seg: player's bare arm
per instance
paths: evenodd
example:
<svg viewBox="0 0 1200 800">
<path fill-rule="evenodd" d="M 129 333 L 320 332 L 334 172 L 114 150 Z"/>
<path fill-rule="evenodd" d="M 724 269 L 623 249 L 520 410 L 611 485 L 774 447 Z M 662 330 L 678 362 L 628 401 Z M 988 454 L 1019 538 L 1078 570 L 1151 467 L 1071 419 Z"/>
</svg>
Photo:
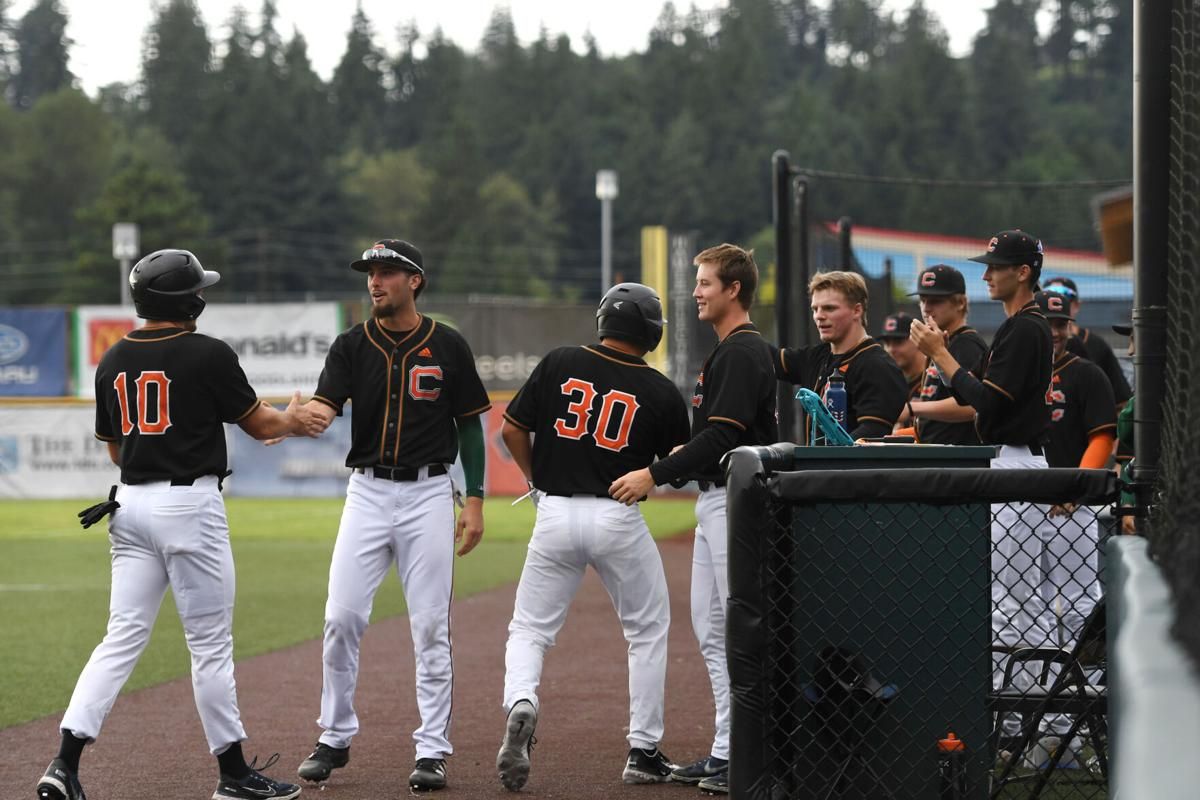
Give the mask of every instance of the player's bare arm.
<svg viewBox="0 0 1200 800">
<path fill-rule="evenodd" d="M 120 445 L 115 442 L 108 442 L 107 445 L 108 452 L 111 460 L 114 464 L 120 466 L 119 455 L 120 457 Z"/>
<path fill-rule="evenodd" d="M 238 423 L 247 434 L 258 440 L 273 440 L 272 443 L 288 436 L 318 437 L 329 426 L 335 414 L 333 409 L 322 403 L 311 401 L 305 404 L 300 404 L 300 392 L 296 391 L 285 410 L 281 411 L 264 402 L 259 404 L 251 414 Z"/>
<path fill-rule="evenodd" d="M 521 470 L 527 482 L 532 482 L 532 446 L 531 433 L 516 426 L 506 420 L 502 424 L 501 436 L 514 461 Z"/>
<path fill-rule="evenodd" d="M 946 381 L 950 381 L 961 367 L 957 361 L 950 353 L 946 345 L 946 335 L 931 318 L 926 321 L 914 320 L 910 332 L 910 338 L 922 353 L 932 359 L 942 373 Z"/>
<path fill-rule="evenodd" d="M 952 423 L 969 422 L 975 418 L 975 409 L 968 405 L 961 405 L 953 398 L 943 398 L 945 399 L 928 401 L 914 400 L 909 403 L 914 417 L 921 419 Z"/>
<path fill-rule="evenodd" d="M 456 551 L 457 555 L 464 556 L 473 550 L 479 543 L 483 535 L 484 528 L 483 509 L 483 497 L 468 496 L 465 500 L 465 505 L 460 511 L 456 525 L 455 536 L 455 542 L 459 545 Z"/>
<path fill-rule="evenodd" d="M 642 468 L 625 474 L 612 483 L 609 489 L 609 494 L 614 499 L 627 505 L 634 505 L 642 498 L 648 495 L 656 484 L 649 468 Z"/>
</svg>

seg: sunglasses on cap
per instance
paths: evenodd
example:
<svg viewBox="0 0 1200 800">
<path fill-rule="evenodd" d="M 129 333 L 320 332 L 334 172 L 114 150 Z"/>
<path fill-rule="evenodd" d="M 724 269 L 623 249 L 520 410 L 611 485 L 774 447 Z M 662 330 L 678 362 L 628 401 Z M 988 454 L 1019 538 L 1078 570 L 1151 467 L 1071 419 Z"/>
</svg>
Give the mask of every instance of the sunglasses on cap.
<svg viewBox="0 0 1200 800">
<path fill-rule="evenodd" d="M 376 247 L 362 252 L 361 260 L 384 263 L 397 262 L 403 268 L 413 270 L 420 274 L 424 274 L 423 268 L 408 257 L 394 250 L 384 247 Z"/>
<path fill-rule="evenodd" d="M 1076 300 L 1078 296 L 1077 292 L 1064 284 L 1054 283 L 1045 285 L 1044 290 L 1048 292 L 1052 292 L 1060 295 L 1072 301 Z"/>
</svg>

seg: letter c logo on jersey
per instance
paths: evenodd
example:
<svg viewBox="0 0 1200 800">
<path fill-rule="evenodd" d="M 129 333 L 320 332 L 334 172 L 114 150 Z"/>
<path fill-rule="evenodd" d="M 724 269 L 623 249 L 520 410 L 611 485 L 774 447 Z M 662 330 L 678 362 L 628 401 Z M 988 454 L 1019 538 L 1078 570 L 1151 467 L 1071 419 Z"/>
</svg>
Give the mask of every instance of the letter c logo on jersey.
<svg viewBox="0 0 1200 800">
<path fill-rule="evenodd" d="M 427 366 L 423 365 L 418 365 L 411 368 L 409 374 L 409 394 L 415 400 L 436 401 L 441 394 L 441 386 L 435 383 L 443 380 L 443 372 L 441 367 L 436 365 Z"/>
</svg>

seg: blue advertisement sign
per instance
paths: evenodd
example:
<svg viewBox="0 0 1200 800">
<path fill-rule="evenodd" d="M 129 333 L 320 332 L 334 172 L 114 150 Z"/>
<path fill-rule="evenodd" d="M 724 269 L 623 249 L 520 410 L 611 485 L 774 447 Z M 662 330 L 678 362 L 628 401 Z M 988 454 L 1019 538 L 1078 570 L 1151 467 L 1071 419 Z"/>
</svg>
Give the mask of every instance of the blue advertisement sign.
<svg viewBox="0 0 1200 800">
<path fill-rule="evenodd" d="M 0 396 L 23 396 L 56 397 L 68 395 L 67 312 L 61 309 L 0 309 Z"/>
</svg>

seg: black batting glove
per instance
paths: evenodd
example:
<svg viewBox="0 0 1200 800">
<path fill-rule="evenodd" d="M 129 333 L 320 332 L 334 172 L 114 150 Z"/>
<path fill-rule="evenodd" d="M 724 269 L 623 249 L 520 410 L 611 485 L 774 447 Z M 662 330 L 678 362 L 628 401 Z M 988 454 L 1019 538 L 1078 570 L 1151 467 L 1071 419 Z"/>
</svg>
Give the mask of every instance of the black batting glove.
<svg viewBox="0 0 1200 800">
<path fill-rule="evenodd" d="M 110 490 L 109 496 L 108 500 L 91 506 L 77 513 L 83 528 L 85 529 L 98 522 L 108 515 L 116 511 L 121 506 L 115 499 L 115 495 L 117 490 L 117 486 L 113 485 Z"/>
</svg>

